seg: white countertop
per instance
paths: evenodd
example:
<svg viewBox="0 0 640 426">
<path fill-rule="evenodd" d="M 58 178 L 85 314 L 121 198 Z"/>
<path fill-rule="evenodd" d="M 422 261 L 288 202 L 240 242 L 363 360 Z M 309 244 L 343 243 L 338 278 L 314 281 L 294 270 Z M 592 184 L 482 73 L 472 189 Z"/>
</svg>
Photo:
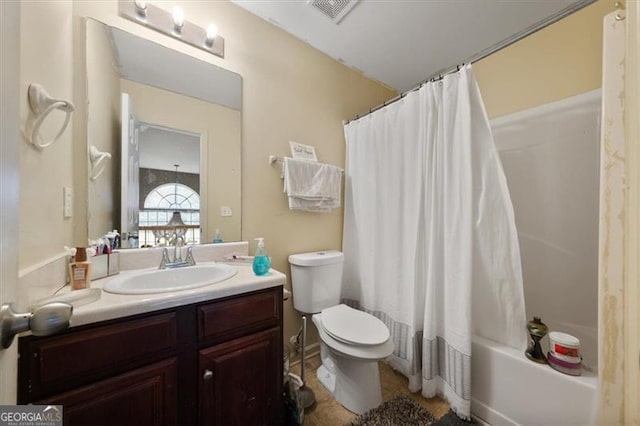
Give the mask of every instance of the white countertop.
<svg viewBox="0 0 640 426">
<path fill-rule="evenodd" d="M 156 294 L 130 295 L 115 294 L 102 291 L 100 299 L 82 306 L 74 307 L 71 323 L 71 327 L 83 325 L 113 319 L 196 303 L 278 286 L 286 284 L 286 275 L 273 269 L 266 276 L 257 276 L 253 273 L 251 264 L 241 263 L 227 263 L 237 269 L 236 275 L 224 281 L 193 289 Z M 130 271 L 124 271 L 117 275 L 91 282 L 91 287 L 101 289 L 111 280 L 124 275 L 140 272 L 140 269 Z"/>
</svg>

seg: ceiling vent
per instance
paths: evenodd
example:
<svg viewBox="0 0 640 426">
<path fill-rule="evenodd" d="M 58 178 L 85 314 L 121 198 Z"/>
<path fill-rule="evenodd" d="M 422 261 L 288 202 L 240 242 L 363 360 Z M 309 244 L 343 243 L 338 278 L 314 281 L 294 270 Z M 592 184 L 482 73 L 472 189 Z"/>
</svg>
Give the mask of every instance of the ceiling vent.
<svg viewBox="0 0 640 426">
<path fill-rule="evenodd" d="M 358 0 L 308 0 L 309 5 L 320 12 L 334 23 L 338 24 L 347 14 L 357 4 Z"/>
</svg>

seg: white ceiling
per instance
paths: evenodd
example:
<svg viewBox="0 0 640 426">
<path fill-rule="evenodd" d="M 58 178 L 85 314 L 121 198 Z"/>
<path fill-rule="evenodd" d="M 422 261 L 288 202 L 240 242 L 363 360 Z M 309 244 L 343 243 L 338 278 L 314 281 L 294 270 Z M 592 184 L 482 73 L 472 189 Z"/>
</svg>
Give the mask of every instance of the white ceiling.
<svg viewBox="0 0 640 426">
<path fill-rule="evenodd" d="M 199 135 L 193 134 L 178 130 L 165 128 L 147 124 L 141 123 L 140 127 L 139 138 L 140 167 L 159 170 L 175 171 L 175 165 L 179 166 L 179 171 L 185 173 L 191 173 L 198 174 L 200 167 L 200 139 Z"/>
<path fill-rule="evenodd" d="M 557 15 L 590 4 L 592 0 L 360 0 L 355 6 L 337 25 L 311 5 L 307 0 L 231 0 L 236 4 L 256 15 L 278 26 L 328 55 L 401 92 L 407 90 L 429 77 L 447 68 L 456 66 L 472 56 Z M 337 3 L 342 0 L 324 0 Z"/>
</svg>

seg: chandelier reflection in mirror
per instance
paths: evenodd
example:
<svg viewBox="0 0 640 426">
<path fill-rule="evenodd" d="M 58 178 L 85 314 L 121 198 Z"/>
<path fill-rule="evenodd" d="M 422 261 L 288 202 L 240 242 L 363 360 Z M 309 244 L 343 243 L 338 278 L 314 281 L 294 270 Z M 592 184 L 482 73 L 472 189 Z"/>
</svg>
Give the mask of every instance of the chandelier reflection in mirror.
<svg viewBox="0 0 640 426">
<path fill-rule="evenodd" d="M 156 187 L 147 194 L 144 201 L 144 208 L 140 211 L 139 224 L 140 235 L 139 235 L 141 247 L 150 246 L 168 246 L 200 243 L 200 197 L 195 190 L 179 181 L 179 165 L 175 164 L 175 181 L 171 183 L 165 183 Z"/>
</svg>

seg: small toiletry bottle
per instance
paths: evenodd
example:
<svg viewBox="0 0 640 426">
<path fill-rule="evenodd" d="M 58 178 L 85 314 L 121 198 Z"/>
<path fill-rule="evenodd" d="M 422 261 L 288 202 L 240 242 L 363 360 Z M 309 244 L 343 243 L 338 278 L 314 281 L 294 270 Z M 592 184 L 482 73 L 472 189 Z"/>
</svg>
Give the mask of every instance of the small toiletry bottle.
<svg viewBox="0 0 640 426">
<path fill-rule="evenodd" d="M 264 238 L 260 237 L 255 239 L 258 243 L 256 252 L 254 257 L 253 264 L 253 270 L 256 275 L 260 276 L 268 274 L 271 266 L 270 258 L 267 255 L 264 245 Z"/>
<path fill-rule="evenodd" d="M 114 242 L 112 246 L 112 250 L 119 249 L 121 245 L 121 239 L 120 235 L 116 229 L 115 228 L 112 232 L 114 236 Z"/>
<path fill-rule="evenodd" d="M 223 240 L 220 233 L 219 229 L 216 229 L 215 232 L 214 236 L 213 243 L 222 243 L 223 241 Z"/>
<path fill-rule="evenodd" d="M 69 269 L 70 285 L 72 290 L 78 290 L 88 288 L 90 287 L 90 279 L 91 263 L 87 261 L 87 253 L 85 247 L 77 247 L 74 261 L 69 264 Z"/>
</svg>

